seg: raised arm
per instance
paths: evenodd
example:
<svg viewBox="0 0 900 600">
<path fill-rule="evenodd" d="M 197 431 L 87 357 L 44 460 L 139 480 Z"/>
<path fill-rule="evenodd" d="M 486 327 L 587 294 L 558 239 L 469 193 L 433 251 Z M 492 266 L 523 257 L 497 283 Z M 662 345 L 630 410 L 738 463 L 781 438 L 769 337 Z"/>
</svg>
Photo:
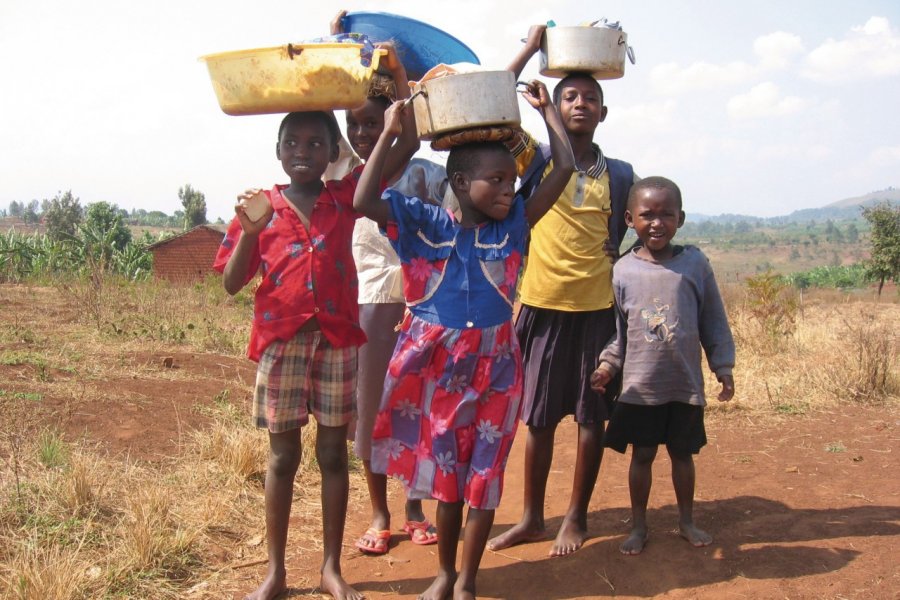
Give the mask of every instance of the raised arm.
<svg viewBox="0 0 900 600">
<path fill-rule="evenodd" d="M 512 71 L 518 80 L 525 66 L 533 55 L 540 50 L 541 40 L 547 25 L 532 25 L 529 30 L 528 35 L 523 46 L 505 70 Z"/>
<path fill-rule="evenodd" d="M 541 114 L 545 121 L 550 141 L 552 168 L 549 174 L 543 178 L 526 202 L 526 217 L 532 227 L 550 209 L 565 189 L 575 168 L 575 159 L 561 118 L 544 84 L 534 79 L 523 93 L 523 97 Z"/>
<path fill-rule="evenodd" d="M 344 33 L 343 26 L 343 18 L 346 16 L 347 12 L 344 8 L 337 13 L 330 23 L 330 34 L 333 35 Z"/>
<path fill-rule="evenodd" d="M 401 117 L 402 131 L 388 153 L 384 168 L 384 176 L 387 181 L 392 181 L 401 175 L 411 159 L 420 146 L 415 124 L 414 112 L 410 106 L 409 110 L 403 111 Z M 396 93 L 396 100 L 408 99 L 411 95 L 406 71 L 393 45 L 389 43 L 379 44 L 379 47 L 385 49 L 387 53 L 382 62 L 390 71 L 394 82 Z"/>
<path fill-rule="evenodd" d="M 385 113 L 385 126 L 372 151 L 369 158 L 364 167 L 356 188 L 353 201 L 354 209 L 377 223 L 380 227 L 384 228 L 390 216 L 389 204 L 380 200 L 380 190 L 381 182 L 385 176 L 387 160 L 393 149 L 392 145 L 405 128 L 405 124 L 401 124 L 404 112 L 412 112 L 412 106 L 405 106 L 405 100 L 398 100 L 391 105 Z"/>
<path fill-rule="evenodd" d="M 399 136 L 388 155 L 384 168 L 384 176 L 387 181 L 392 181 L 401 175 L 411 159 L 418 150 L 420 146 L 416 130 L 413 110 L 404 112 L 403 131 Z M 394 82 L 397 100 L 409 98 L 411 94 L 407 74 L 394 46 L 391 42 L 380 42 L 376 47 L 387 52 L 379 63 L 387 68 Z M 347 10 L 340 10 L 330 23 L 330 30 L 332 35 L 343 33 L 343 18 L 347 15 Z"/>
</svg>

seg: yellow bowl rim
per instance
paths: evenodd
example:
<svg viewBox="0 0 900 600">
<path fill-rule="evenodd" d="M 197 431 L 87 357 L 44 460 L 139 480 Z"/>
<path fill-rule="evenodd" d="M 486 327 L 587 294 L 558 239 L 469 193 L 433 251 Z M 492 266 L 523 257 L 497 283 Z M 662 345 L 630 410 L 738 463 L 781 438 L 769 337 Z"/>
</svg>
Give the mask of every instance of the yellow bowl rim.
<svg viewBox="0 0 900 600">
<path fill-rule="evenodd" d="M 316 49 L 339 48 L 355 49 L 358 50 L 362 48 L 364 44 L 352 43 L 339 43 L 331 42 L 329 43 L 296 43 L 286 44 L 279 46 L 228 51 L 203 55 L 198 58 L 199 61 L 210 62 L 208 61 L 226 58 L 236 58 L 260 54 L 264 54 L 283 51 L 289 45 L 295 48 L 306 49 L 314 48 Z"/>
</svg>

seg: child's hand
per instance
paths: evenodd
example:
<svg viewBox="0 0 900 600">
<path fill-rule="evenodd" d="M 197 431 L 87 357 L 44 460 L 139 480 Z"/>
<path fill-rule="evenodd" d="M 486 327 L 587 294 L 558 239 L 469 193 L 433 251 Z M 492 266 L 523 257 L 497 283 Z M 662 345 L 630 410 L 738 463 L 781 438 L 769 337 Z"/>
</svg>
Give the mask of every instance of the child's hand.
<svg viewBox="0 0 900 600">
<path fill-rule="evenodd" d="M 392 42 L 388 41 L 375 43 L 375 47 L 386 51 L 386 53 L 380 60 L 379 64 L 382 65 L 390 71 L 394 72 L 403 67 L 395 47 Z"/>
<path fill-rule="evenodd" d="M 620 258 L 619 250 L 617 246 L 613 243 L 611 239 L 607 238 L 604 242 L 603 246 L 603 250 L 607 257 L 614 263 Z"/>
<path fill-rule="evenodd" d="M 528 48 L 534 52 L 540 51 L 541 44 L 541 40 L 547 27 L 544 23 L 537 25 L 532 25 L 529 30 L 525 43 Z"/>
<path fill-rule="evenodd" d="M 735 392 L 734 380 L 732 375 L 724 375 L 718 378 L 719 381 L 722 385 L 722 389 L 717 397 L 718 401 L 724 402 L 732 399 Z"/>
<path fill-rule="evenodd" d="M 245 212 L 248 201 L 261 191 L 258 187 L 246 190 L 238 196 L 238 201 L 235 206 L 235 211 L 237 215 L 244 233 L 248 235 L 257 235 L 265 229 L 272 217 L 274 210 L 270 203 L 267 203 L 266 213 L 259 219 L 255 221 L 251 220 Z"/>
<path fill-rule="evenodd" d="M 345 9 L 341 9 L 333 19 L 330 24 L 330 31 L 331 35 L 335 35 L 339 34 L 344 33 L 342 20 L 346 16 L 347 12 Z"/>
<path fill-rule="evenodd" d="M 389 134 L 395 137 L 400 135 L 402 131 L 401 117 L 406 114 L 408 110 L 413 110 L 411 106 L 407 106 L 407 100 L 398 100 L 389 106 L 385 112 L 385 122 L 383 134 Z"/>
<path fill-rule="evenodd" d="M 522 94 L 531 106 L 540 111 L 551 104 L 550 96 L 544 83 L 535 79 L 528 83 Z"/>
<path fill-rule="evenodd" d="M 592 390 L 599 392 L 605 393 L 607 384 L 612 380 L 613 374 L 601 364 L 591 375 L 590 381 Z"/>
</svg>

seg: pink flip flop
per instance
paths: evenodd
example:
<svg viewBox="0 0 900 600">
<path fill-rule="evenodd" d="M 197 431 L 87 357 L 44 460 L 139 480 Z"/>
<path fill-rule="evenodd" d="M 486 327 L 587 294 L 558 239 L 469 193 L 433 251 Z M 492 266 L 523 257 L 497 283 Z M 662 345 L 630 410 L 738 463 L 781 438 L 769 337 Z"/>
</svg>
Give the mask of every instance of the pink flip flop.
<svg viewBox="0 0 900 600">
<path fill-rule="evenodd" d="M 431 523 L 426 519 L 422 521 L 417 521 L 407 520 L 403 527 L 403 531 L 409 535 L 412 542 L 418 545 L 429 545 L 437 543 L 438 536 Z"/>
<path fill-rule="evenodd" d="M 355 542 L 355 547 L 366 554 L 379 555 L 387 553 L 391 534 L 390 530 L 379 530 L 372 528 L 368 528 L 362 537 Z M 372 541 L 373 545 L 367 545 L 365 541 Z"/>
</svg>

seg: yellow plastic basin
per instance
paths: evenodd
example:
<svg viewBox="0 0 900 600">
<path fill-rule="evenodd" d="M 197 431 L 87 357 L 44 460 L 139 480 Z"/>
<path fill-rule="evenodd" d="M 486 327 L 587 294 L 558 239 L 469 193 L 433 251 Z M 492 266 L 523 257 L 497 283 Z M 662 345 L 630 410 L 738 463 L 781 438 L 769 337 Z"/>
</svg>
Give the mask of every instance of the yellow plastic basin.
<svg viewBox="0 0 900 600">
<path fill-rule="evenodd" d="M 357 108 L 365 102 L 369 85 L 383 51 L 376 50 L 368 67 L 360 63 L 361 44 L 343 43 L 323 43 L 319 44 L 292 44 L 276 47 L 233 51 L 213 54 L 200 57 L 206 64 L 219 105 L 226 114 L 237 115 L 280 113 L 296 111 Z"/>
</svg>

